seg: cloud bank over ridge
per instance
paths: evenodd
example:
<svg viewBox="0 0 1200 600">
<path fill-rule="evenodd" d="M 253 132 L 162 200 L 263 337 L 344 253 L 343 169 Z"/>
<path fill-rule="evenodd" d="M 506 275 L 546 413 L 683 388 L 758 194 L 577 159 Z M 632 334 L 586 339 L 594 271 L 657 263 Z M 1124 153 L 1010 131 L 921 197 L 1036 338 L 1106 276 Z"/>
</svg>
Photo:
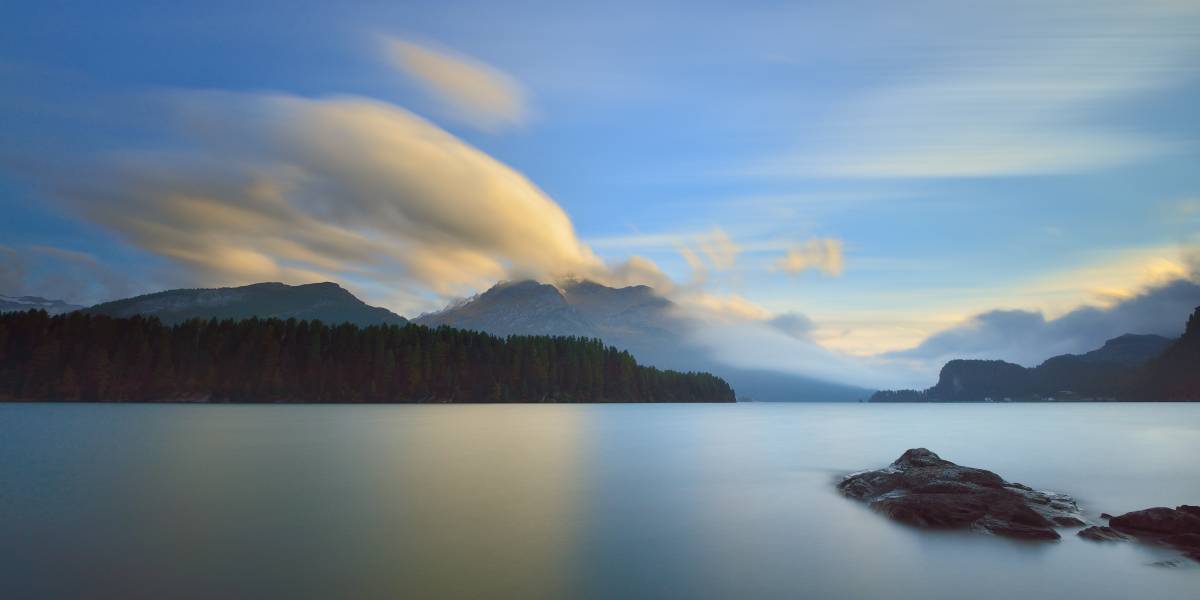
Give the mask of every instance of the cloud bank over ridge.
<svg viewBox="0 0 1200 600">
<path fill-rule="evenodd" d="M 567 213 L 525 177 L 430 122 L 394 105 L 359 97 L 308 98 L 286 95 L 197 93 L 177 95 L 173 101 L 183 120 L 186 152 L 128 153 L 99 167 L 95 178 L 86 185 L 66 187 L 65 192 L 85 216 L 117 232 L 137 246 L 180 263 L 200 282 L 228 284 L 267 280 L 302 281 L 360 275 L 391 284 L 417 284 L 447 295 L 515 275 L 551 279 L 571 274 L 606 279 L 611 272 L 577 237 Z M 625 265 L 620 273 L 637 278 L 636 268 Z"/>
<path fill-rule="evenodd" d="M 1200 304 L 1200 283 L 1194 277 L 1175 280 L 1149 288 L 1110 307 L 1083 306 L 1056 318 L 1047 319 L 1040 311 L 1018 310 L 993 310 L 974 316 L 965 323 L 932 335 L 914 348 L 887 353 L 883 357 L 937 365 L 954 358 L 1000 359 L 1026 366 L 1035 366 L 1047 358 L 1060 354 L 1085 352 L 1099 347 L 1107 340 L 1127 333 L 1148 334 L 1176 337 L 1182 333 L 1187 316 Z"/>
</svg>

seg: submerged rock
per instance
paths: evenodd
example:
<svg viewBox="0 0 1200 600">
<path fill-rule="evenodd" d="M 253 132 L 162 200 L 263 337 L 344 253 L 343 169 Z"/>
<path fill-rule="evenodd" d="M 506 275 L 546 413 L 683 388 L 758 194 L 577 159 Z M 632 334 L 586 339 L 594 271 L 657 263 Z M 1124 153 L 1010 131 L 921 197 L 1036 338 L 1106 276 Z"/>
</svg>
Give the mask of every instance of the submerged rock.
<svg viewBox="0 0 1200 600">
<path fill-rule="evenodd" d="M 1077 535 L 1082 538 L 1094 541 L 1105 542 L 1113 542 L 1124 541 L 1130 539 L 1129 537 L 1116 530 L 1106 526 L 1091 526 L 1078 532 Z"/>
<path fill-rule="evenodd" d="M 909 449 L 887 468 L 848 475 L 837 485 L 844 495 L 867 502 L 870 507 L 899 521 L 921 527 L 952 529 L 970 529 L 1013 538 L 1040 540 L 1056 540 L 1061 537 L 1055 529 L 1059 526 L 1082 526 L 1075 501 L 1067 495 L 1033 490 L 1021 484 L 1004 481 L 998 474 L 985 470 L 957 465 L 924 448 Z"/>
</svg>

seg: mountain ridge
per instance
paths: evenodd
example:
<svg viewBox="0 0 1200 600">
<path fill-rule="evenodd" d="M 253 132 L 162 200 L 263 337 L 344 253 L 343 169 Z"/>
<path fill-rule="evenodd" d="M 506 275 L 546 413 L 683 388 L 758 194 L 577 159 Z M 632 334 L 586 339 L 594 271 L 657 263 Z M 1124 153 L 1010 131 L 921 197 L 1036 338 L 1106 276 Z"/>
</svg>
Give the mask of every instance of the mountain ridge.
<svg viewBox="0 0 1200 600">
<path fill-rule="evenodd" d="M 697 325 L 680 313 L 676 304 L 645 285 L 615 288 L 588 280 L 570 279 L 553 284 L 527 280 L 501 282 L 484 292 L 449 305 L 444 309 L 416 317 L 415 323 L 430 326 L 446 325 L 500 335 L 531 334 L 567 335 L 596 338 L 632 353 L 640 362 L 664 369 L 711 372 L 729 381 L 743 399 L 786 401 L 805 399 L 828 401 L 857 401 L 869 395 L 870 390 L 780 372 L 733 367 L 716 360 L 705 351 L 688 341 L 687 330 Z"/>
<path fill-rule="evenodd" d="M 1144 334 L 1126 334 L 1107 340 L 1100 348 L 1081 354 L 1067 354 L 1051 357 L 1032 369 L 1000 360 L 957 359 L 947 362 L 940 371 L 938 383 L 924 390 L 883 390 L 872 395 L 869 402 L 949 402 L 1073 400 L 1101 399 L 1154 400 L 1200 400 L 1200 306 L 1190 316 L 1184 335 L 1176 339 Z"/>
<path fill-rule="evenodd" d="M 52 315 L 68 313 L 84 308 L 83 306 L 71 304 L 61 300 L 44 298 L 39 296 L 10 296 L 0 294 L 0 313 L 33 310 L 43 310 Z"/>
<path fill-rule="evenodd" d="M 211 288 L 184 288 L 167 290 L 98 304 L 81 310 L 89 313 L 118 317 L 128 317 L 137 314 L 157 317 L 166 324 L 173 324 L 192 319 L 243 319 L 252 317 L 309 320 L 318 320 L 333 324 L 346 322 L 362 326 L 377 324 L 405 324 L 409 320 L 385 308 L 369 306 L 336 283 L 328 282 L 294 285 L 277 282 L 264 282 L 244 286 Z"/>
</svg>

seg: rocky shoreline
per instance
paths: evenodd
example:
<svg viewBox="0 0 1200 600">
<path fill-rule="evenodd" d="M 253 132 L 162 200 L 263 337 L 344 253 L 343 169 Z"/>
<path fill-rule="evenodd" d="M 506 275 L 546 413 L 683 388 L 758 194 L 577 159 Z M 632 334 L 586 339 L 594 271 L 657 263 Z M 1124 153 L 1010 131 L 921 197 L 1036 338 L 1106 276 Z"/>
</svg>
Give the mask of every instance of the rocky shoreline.
<svg viewBox="0 0 1200 600">
<path fill-rule="evenodd" d="M 1103 514 L 1109 525 L 1088 524 L 1082 515 L 1075 500 L 1066 494 L 1033 489 L 1020 483 L 1008 482 L 992 471 L 955 464 L 924 448 L 909 449 L 885 468 L 848 474 L 836 485 L 844 495 L 867 503 L 869 507 L 898 521 L 918 527 L 942 529 L 966 529 L 1010 538 L 1040 541 L 1061 540 L 1060 528 L 1079 528 L 1078 537 L 1098 542 L 1136 541 L 1167 546 L 1180 551 L 1188 558 L 1200 562 L 1200 507 L 1184 505 L 1174 508 L 1158 507 L 1126 513 L 1115 517 Z"/>
</svg>

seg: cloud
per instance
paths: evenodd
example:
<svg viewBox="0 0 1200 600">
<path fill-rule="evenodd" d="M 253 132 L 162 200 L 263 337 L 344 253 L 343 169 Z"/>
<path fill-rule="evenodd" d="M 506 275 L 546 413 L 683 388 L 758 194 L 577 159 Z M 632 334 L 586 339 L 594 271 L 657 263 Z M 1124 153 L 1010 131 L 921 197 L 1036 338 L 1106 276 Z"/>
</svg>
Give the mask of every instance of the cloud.
<svg viewBox="0 0 1200 600">
<path fill-rule="evenodd" d="M 662 240 L 667 240 L 673 245 L 691 269 L 693 284 L 699 285 L 705 282 L 710 268 L 717 271 L 725 271 L 733 268 L 742 249 L 721 227 L 713 227 L 709 232 L 699 234 L 672 236 L 655 236 Z M 612 239 L 605 242 L 611 243 Z"/>
<path fill-rule="evenodd" d="M 1200 284 L 1193 280 L 1178 279 L 1168 283 L 1152 287 L 1135 296 L 1121 301 L 1108 308 L 1089 306 L 1080 307 L 1057 318 L 1048 319 L 1039 311 L 1017 310 L 996 310 L 978 314 L 964 323 L 932 335 L 914 348 L 887 353 L 885 358 L 925 361 L 935 366 L 954 358 L 999 359 L 1033 367 L 1047 358 L 1064 353 L 1082 353 L 1098 348 L 1107 340 L 1126 333 L 1151 334 L 1174 337 L 1182 333 L 1187 317 L 1200 303 Z"/>
<path fill-rule="evenodd" d="M 787 312 L 775 316 L 768 320 L 768 324 L 780 331 L 796 339 L 809 340 L 816 328 L 815 324 L 810 318 L 803 314 L 795 312 Z"/>
<path fill-rule="evenodd" d="M 26 267 L 24 258 L 14 249 L 0 244 L 0 294 L 9 295 L 22 295 L 25 281 L 25 275 Z"/>
<path fill-rule="evenodd" d="M 39 245 L 12 247 L 0 245 L 0 294 L 17 296 L 28 295 L 86 305 L 131 295 L 138 289 L 125 274 L 116 271 L 104 264 L 91 254 L 51 246 Z"/>
<path fill-rule="evenodd" d="M 805 376 L 825 381 L 838 382 L 857 386 L 883 388 L 899 385 L 911 386 L 924 379 L 924 373 L 902 362 L 870 357 L 851 356 L 828 349 L 796 331 L 787 331 L 788 326 L 797 324 L 798 320 L 777 318 L 735 321 L 708 321 L 700 323 L 689 332 L 689 340 L 703 348 L 715 359 L 730 366 L 753 370 L 764 370 Z"/>
<path fill-rule="evenodd" d="M 721 295 L 709 293 L 697 290 L 691 290 L 687 293 L 679 295 L 676 299 L 696 321 L 712 323 L 718 322 L 727 323 L 740 323 L 765 320 L 771 317 L 770 311 L 737 294 Z"/>
<path fill-rule="evenodd" d="M 1068 2 L 979 3 L 966 13 L 949 6 L 935 9 L 945 18 L 916 29 L 897 43 L 892 53 L 905 58 L 905 70 L 879 79 L 884 83 L 847 100 L 840 112 L 807 133 L 815 145 L 779 158 L 767 158 L 746 171 L 771 177 L 967 177 L 1062 173 L 1104 168 L 1180 150 L 1177 138 L 1114 125 L 1108 109 L 1145 93 L 1172 88 L 1197 71 L 1194 58 L 1200 50 L 1194 27 L 1200 8 L 1195 2 L 1123 2 L 1105 0 L 1083 4 Z"/>
<path fill-rule="evenodd" d="M 842 241 L 831 238 L 814 238 L 792 248 L 781 258 L 775 263 L 775 267 L 791 274 L 798 274 L 809 269 L 817 269 L 830 276 L 838 276 L 842 273 L 844 265 L 843 246 Z"/>
<path fill-rule="evenodd" d="M 569 274 L 603 280 L 661 276 L 644 258 L 610 270 L 577 237 L 572 223 L 562 208 L 521 174 L 420 117 L 391 104 L 355 97 L 312 99 L 286 95 L 191 93 L 173 96 L 172 103 L 184 124 L 182 137 L 166 150 L 122 154 L 96 167 L 95 173 L 62 190 L 86 217 L 117 232 L 137 246 L 180 264 L 195 282 L 223 285 L 268 280 L 295 282 L 332 279 L 421 286 L 445 296 L 478 289 L 506 277 L 521 276 L 552 280 Z"/>
<path fill-rule="evenodd" d="M 707 268 L 700 256 L 692 249 L 686 246 L 681 246 L 677 249 L 693 273 L 693 281 L 699 283 L 703 281 L 707 272 Z"/>
<path fill-rule="evenodd" d="M 394 65 L 415 79 L 424 87 L 447 104 L 452 117 L 488 132 L 494 132 L 524 125 L 531 116 L 526 92 L 514 78 L 477 60 L 443 49 L 438 49 L 399 38 L 387 37 L 383 41 L 388 57 Z"/>
<path fill-rule="evenodd" d="M 708 235 L 700 238 L 697 243 L 715 269 L 724 270 L 732 268 L 741 249 L 725 231 L 718 227 L 714 227 Z"/>
<path fill-rule="evenodd" d="M 669 295 L 676 290 L 674 282 L 653 261 L 640 256 L 634 255 L 622 261 L 606 265 L 606 269 L 594 270 L 586 276 L 592 280 L 613 287 L 623 287 L 637 285 L 648 285 L 660 294 Z"/>
</svg>

